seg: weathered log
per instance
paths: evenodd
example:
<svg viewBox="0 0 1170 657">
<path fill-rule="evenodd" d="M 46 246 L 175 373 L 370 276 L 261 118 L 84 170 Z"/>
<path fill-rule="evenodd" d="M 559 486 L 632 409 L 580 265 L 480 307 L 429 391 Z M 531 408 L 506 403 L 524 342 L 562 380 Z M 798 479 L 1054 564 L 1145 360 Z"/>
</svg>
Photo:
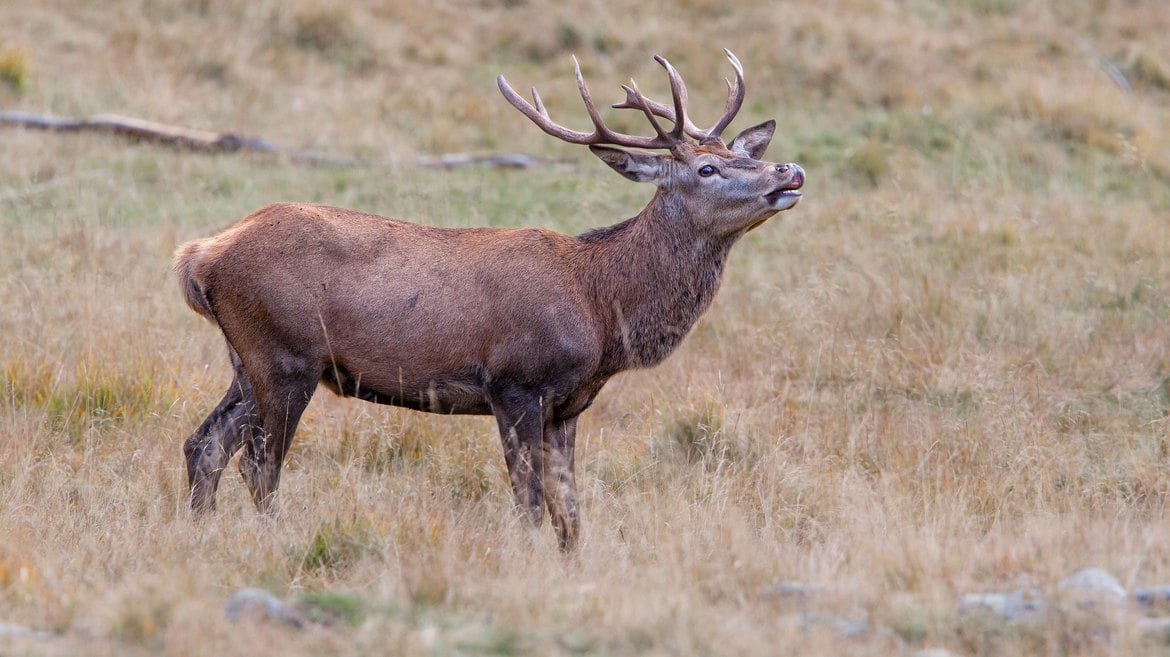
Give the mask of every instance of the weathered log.
<svg viewBox="0 0 1170 657">
<path fill-rule="evenodd" d="M 111 114 L 102 114 L 76 118 L 36 114 L 18 111 L 0 112 L 0 126 L 4 126 L 62 132 L 103 132 L 188 150 L 216 153 L 228 153 L 242 151 L 271 154 L 302 164 L 340 166 L 362 166 L 377 165 L 378 161 L 350 156 L 282 148 L 265 139 L 231 132 L 216 132 L 166 124 L 137 118 Z M 526 168 L 542 163 L 542 159 L 522 154 L 463 154 L 457 153 L 438 156 L 421 162 L 422 167 L 448 169 L 472 165 L 513 168 Z"/>
</svg>

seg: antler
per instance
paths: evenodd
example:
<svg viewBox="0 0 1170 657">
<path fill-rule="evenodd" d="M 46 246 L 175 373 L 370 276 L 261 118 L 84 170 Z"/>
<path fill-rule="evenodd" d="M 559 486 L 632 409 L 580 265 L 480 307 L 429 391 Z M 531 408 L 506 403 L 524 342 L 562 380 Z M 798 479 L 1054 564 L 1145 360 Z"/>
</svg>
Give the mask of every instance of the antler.
<svg viewBox="0 0 1170 657">
<path fill-rule="evenodd" d="M 678 98 L 675 94 L 675 108 L 647 99 L 639 93 L 635 87 L 623 86 L 627 94 L 626 100 L 611 107 L 618 109 L 639 109 L 666 119 L 675 123 L 675 132 L 679 132 L 679 125 L 687 135 L 701 141 L 720 138 L 722 132 L 733 119 L 741 107 L 745 96 L 745 89 L 742 64 L 730 50 L 723 49 L 736 73 L 736 82 L 727 81 L 728 97 L 723 115 L 712 127 L 706 130 L 697 127 L 685 116 L 685 112 L 678 112 Z M 667 61 L 660 57 L 654 58 L 666 68 L 670 76 L 673 94 L 677 85 L 682 86 L 681 80 Z M 681 114 L 683 118 L 679 122 L 675 117 Z M 685 99 L 685 86 L 683 92 Z"/>
<path fill-rule="evenodd" d="M 582 75 L 575 55 L 572 59 L 580 94 L 595 129 L 592 133 L 580 132 L 563 127 L 553 122 L 534 86 L 531 90 L 533 101 L 532 105 L 513 90 L 501 74 L 497 79 L 498 87 L 509 102 L 548 134 L 567 142 L 577 144 L 607 144 L 647 149 L 670 149 L 685 139 L 684 133 L 693 135 L 692 126 L 686 118 L 685 111 L 687 96 L 686 88 L 677 72 L 663 57 L 654 57 L 667 71 L 670 78 L 673 101 L 672 109 L 645 98 L 631 80 L 631 86 L 623 86 L 627 93 L 627 101 L 623 106 L 642 110 L 656 133 L 657 137 L 643 137 L 623 134 L 612 130 L 605 125 L 593 102 Z M 663 117 L 674 122 L 674 127 L 669 133 L 663 130 L 654 115 Z M 675 116 L 682 116 L 682 121 L 674 121 Z"/>
</svg>

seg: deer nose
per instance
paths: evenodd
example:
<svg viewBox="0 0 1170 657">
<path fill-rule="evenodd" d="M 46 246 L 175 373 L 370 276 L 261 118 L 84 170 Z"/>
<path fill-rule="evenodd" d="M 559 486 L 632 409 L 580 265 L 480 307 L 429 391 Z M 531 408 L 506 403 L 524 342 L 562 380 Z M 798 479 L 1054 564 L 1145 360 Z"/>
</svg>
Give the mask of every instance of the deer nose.
<svg viewBox="0 0 1170 657">
<path fill-rule="evenodd" d="M 796 183 L 796 187 L 803 185 L 804 179 L 804 171 L 799 165 L 792 163 L 776 164 L 775 167 L 778 174 L 785 175 L 790 174 L 792 181 Z"/>
</svg>

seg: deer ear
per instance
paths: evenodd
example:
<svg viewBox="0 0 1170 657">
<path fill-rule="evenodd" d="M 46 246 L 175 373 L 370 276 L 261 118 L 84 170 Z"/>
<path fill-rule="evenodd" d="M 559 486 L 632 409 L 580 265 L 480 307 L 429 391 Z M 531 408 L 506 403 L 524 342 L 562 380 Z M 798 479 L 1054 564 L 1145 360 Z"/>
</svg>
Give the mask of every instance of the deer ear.
<svg viewBox="0 0 1170 657">
<path fill-rule="evenodd" d="M 734 138 L 727 148 L 733 152 L 757 160 L 763 156 L 775 132 L 776 124 L 774 120 L 769 120 L 757 125 L 746 129 Z"/>
<path fill-rule="evenodd" d="M 616 171 L 625 177 L 636 182 L 656 182 L 660 179 L 664 169 L 662 165 L 663 157 L 658 155 L 648 153 L 632 152 L 605 146 L 590 145 L 590 151 Z"/>
</svg>

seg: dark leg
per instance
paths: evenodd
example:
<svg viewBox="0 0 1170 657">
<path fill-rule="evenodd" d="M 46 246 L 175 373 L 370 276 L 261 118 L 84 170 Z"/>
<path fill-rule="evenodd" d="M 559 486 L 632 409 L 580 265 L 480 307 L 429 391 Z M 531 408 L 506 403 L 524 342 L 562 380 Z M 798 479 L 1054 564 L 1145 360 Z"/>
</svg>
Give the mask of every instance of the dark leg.
<svg viewBox="0 0 1170 657">
<path fill-rule="evenodd" d="M 549 421 L 544 428 L 543 453 L 543 488 L 548 509 L 563 552 L 570 552 L 575 548 L 579 533 L 579 520 L 574 465 L 574 448 L 577 416 L 568 419 Z"/>
<path fill-rule="evenodd" d="M 282 466 L 301 416 L 312 396 L 319 379 L 319 372 L 309 373 L 302 371 L 282 378 L 280 381 L 267 381 L 254 387 L 257 410 L 263 429 L 254 431 L 245 444 L 246 450 L 239 462 L 240 471 L 250 491 L 257 509 L 266 513 L 272 512 L 275 494 L 277 490 Z"/>
<path fill-rule="evenodd" d="M 517 506 L 535 527 L 543 521 L 542 452 L 543 411 L 539 398 L 522 395 L 511 395 L 492 400 L 492 408 L 498 424 L 510 480 Z"/>
<path fill-rule="evenodd" d="M 197 514 L 215 510 L 215 497 L 220 477 L 229 460 L 240 447 L 250 427 L 259 421 L 254 412 L 251 387 L 236 354 L 228 348 L 235 370 L 235 376 L 223 399 L 198 428 L 183 444 L 189 480 L 189 501 L 192 511 Z"/>
</svg>

